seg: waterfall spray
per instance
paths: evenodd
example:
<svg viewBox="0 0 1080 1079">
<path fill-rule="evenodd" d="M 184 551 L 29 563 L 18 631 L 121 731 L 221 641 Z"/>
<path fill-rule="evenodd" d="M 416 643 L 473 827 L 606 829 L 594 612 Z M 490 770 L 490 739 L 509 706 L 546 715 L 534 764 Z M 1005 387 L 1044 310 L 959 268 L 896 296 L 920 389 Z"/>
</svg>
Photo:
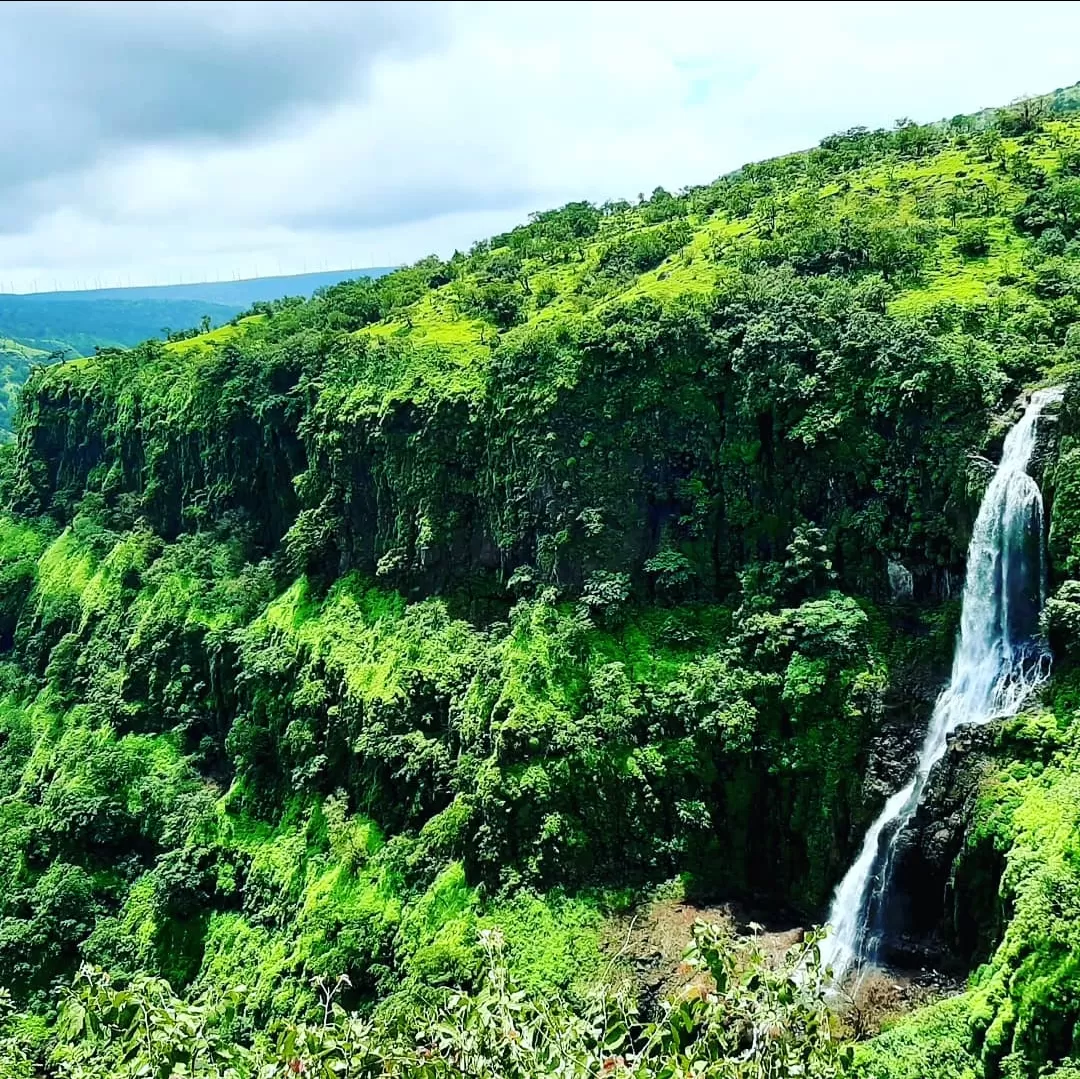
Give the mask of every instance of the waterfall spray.
<svg viewBox="0 0 1080 1079">
<path fill-rule="evenodd" d="M 930 771 L 945 753 L 949 735 L 962 725 L 979 724 L 1016 713 L 1033 690 L 1049 673 L 1049 656 L 1038 636 L 1037 619 L 1045 600 L 1046 582 L 1043 504 L 1039 487 L 1026 471 L 1035 445 L 1037 421 L 1046 405 L 1061 398 L 1062 390 L 1054 388 L 1034 393 L 1023 415 L 1006 437 L 1001 460 L 981 502 L 970 542 L 962 601 L 961 626 L 950 681 L 936 702 L 912 779 L 889 799 L 867 833 L 856 860 L 837 888 L 828 918 L 832 931 L 822 944 L 822 963 L 832 967 L 837 984 L 853 969 L 874 958 L 880 940 L 874 929 L 888 896 L 893 859 L 898 839 L 918 809 Z"/>
</svg>

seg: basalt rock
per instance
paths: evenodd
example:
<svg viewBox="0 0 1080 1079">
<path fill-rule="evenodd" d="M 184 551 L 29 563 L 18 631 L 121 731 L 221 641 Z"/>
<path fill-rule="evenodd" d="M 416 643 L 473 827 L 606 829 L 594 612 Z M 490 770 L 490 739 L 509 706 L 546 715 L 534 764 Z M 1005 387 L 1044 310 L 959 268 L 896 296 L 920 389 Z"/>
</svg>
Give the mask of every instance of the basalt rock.
<svg viewBox="0 0 1080 1079">
<path fill-rule="evenodd" d="M 891 964 L 907 967 L 966 965 L 976 957 L 994 931 L 996 882 L 1001 866 L 984 864 L 991 852 L 968 851 L 960 863 L 982 780 L 992 765 L 998 725 L 992 724 L 962 728 L 951 738 L 945 755 L 930 775 L 922 801 L 912 821 L 897 840 L 893 866 L 893 897 L 885 912 L 881 955 Z M 997 874 L 988 893 L 981 889 L 975 905 L 965 877 L 976 871 L 982 876 Z"/>
<path fill-rule="evenodd" d="M 852 842 L 856 845 L 870 822 L 885 802 L 906 780 L 914 771 L 920 746 L 935 703 L 948 677 L 948 660 L 943 658 L 941 662 L 930 665 L 917 663 L 896 671 L 880 704 L 881 714 L 870 741 L 861 790 L 860 803 L 853 817 L 856 827 Z M 915 632 L 919 627 L 913 622 L 905 631 Z"/>
</svg>

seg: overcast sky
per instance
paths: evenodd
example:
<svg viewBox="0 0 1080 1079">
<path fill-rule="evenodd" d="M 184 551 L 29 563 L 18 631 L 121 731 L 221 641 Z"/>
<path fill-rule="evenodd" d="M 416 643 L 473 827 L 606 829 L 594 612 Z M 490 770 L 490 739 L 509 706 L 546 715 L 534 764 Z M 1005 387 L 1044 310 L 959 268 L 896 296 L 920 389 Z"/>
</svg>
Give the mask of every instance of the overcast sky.
<svg viewBox="0 0 1080 1079">
<path fill-rule="evenodd" d="M 0 286 L 3 290 L 165 282 L 398 263 L 456 248 L 572 198 L 632 197 L 641 191 L 707 181 L 749 160 L 811 145 L 825 135 L 856 124 L 887 125 L 902 115 L 928 121 L 1080 81 L 1080 5 L 1052 3 L 725 4 L 585 3 L 427 4 L 129 3 L 0 5 Z"/>
</svg>

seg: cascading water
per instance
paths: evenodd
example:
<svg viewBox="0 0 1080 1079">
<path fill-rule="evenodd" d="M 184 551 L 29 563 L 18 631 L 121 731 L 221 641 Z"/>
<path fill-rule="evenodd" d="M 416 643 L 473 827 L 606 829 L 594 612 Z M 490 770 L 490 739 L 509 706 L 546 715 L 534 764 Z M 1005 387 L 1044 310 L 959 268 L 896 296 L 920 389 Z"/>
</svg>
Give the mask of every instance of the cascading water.
<svg viewBox="0 0 1080 1079">
<path fill-rule="evenodd" d="M 1038 635 L 1037 620 L 1045 598 L 1046 577 L 1042 498 L 1037 484 L 1027 473 L 1040 412 L 1063 395 L 1059 388 L 1034 392 L 1024 414 L 1005 438 L 1002 458 L 983 498 L 970 541 L 962 600 L 961 629 L 949 684 L 937 700 L 912 780 L 891 797 L 868 831 L 858 857 L 836 890 L 829 917 L 831 932 L 822 945 L 823 964 L 831 966 L 838 985 L 851 970 L 874 958 L 879 941 L 875 928 L 888 895 L 893 857 L 898 839 L 918 809 L 929 773 L 946 751 L 948 736 L 961 725 L 982 723 L 1017 712 L 1030 692 L 1047 676 L 1050 658 Z"/>
</svg>

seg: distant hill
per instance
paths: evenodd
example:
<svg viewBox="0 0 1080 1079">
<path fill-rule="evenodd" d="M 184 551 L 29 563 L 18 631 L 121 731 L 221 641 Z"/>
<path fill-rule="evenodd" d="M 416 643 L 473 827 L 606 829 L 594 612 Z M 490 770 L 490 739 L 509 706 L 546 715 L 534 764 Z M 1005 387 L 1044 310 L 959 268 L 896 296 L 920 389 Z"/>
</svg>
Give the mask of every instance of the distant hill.
<svg viewBox="0 0 1080 1079">
<path fill-rule="evenodd" d="M 65 294 L 35 294 L 26 296 L 0 296 L 0 337 L 47 351 L 62 349 L 73 355 L 92 355 L 95 346 L 132 346 L 152 337 L 164 336 L 164 331 L 198 326 L 205 315 L 215 327 L 229 321 L 249 305 L 213 303 L 201 300 L 184 299 L 58 298 Z"/>
<path fill-rule="evenodd" d="M 316 290 L 361 277 L 380 277 L 391 271 L 391 267 L 374 267 L 230 281 L 40 293 L 0 295 L 0 442 L 9 438 L 16 395 L 32 363 L 48 362 L 61 354 L 72 356 L 92 355 L 96 347 L 130 347 L 148 339 L 202 324 L 205 318 L 215 327 L 225 324 L 257 302 L 292 296 L 311 297 Z"/>
<path fill-rule="evenodd" d="M 311 297 L 316 290 L 359 277 L 377 278 L 393 271 L 394 267 L 370 267 L 290 275 L 259 277 L 228 281 L 112 288 L 27 294 L 15 298 L 40 303 L 69 302 L 98 302 L 106 300 L 195 301 L 220 305 L 247 307 L 256 302 L 290 296 Z"/>
</svg>

